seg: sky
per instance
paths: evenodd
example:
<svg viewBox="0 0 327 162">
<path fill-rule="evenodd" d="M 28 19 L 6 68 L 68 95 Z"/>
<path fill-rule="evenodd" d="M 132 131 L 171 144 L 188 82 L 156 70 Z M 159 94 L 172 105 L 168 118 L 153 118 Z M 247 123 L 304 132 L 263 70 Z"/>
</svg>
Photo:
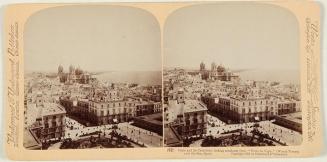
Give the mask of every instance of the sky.
<svg viewBox="0 0 327 162">
<path fill-rule="evenodd" d="M 242 4 L 238 3 L 221 4 L 197 5 L 182 8 L 175 11 L 170 15 L 166 21 L 164 31 L 164 67 L 173 67 L 198 68 L 201 61 L 205 62 L 207 70 L 213 61 L 217 64 L 222 64 L 232 69 L 258 69 L 299 70 L 299 34 L 298 23 L 294 15 L 288 11 L 276 6 L 251 3 L 246 3 Z"/>
<path fill-rule="evenodd" d="M 29 72 L 42 71 L 52 71 L 56 72 L 59 65 L 63 66 L 64 70 L 68 71 L 69 64 L 87 71 L 156 71 L 161 70 L 160 28 L 155 17 L 146 11 L 130 7 L 112 6 L 91 6 L 73 6 L 57 7 L 40 11 L 30 17 L 26 24 L 24 32 L 25 71 Z"/>
</svg>

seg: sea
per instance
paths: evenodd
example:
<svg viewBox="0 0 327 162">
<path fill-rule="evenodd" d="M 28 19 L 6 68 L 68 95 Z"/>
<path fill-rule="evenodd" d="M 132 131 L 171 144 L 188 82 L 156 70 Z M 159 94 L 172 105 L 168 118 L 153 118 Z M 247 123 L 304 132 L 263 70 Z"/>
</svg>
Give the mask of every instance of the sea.
<svg viewBox="0 0 327 162">
<path fill-rule="evenodd" d="M 161 71 L 111 71 L 109 72 L 104 72 L 96 74 L 95 77 L 96 78 L 101 81 L 105 82 L 114 83 L 135 83 L 141 85 L 161 85 L 162 83 Z"/>
<path fill-rule="evenodd" d="M 241 77 L 242 80 L 246 80 L 265 81 L 274 81 L 289 84 L 300 84 L 300 71 L 298 70 L 267 70 L 257 69 L 254 69 L 250 70 L 246 70 L 234 73 L 237 74 Z"/>
</svg>

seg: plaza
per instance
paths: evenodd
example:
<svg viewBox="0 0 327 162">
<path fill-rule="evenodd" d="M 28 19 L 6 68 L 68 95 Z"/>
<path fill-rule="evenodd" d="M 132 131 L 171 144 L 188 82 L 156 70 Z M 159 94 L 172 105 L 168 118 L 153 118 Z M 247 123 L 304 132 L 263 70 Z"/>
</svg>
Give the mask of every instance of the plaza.
<svg viewBox="0 0 327 162">
<path fill-rule="evenodd" d="M 90 138 L 91 136 L 96 137 L 100 136 L 102 138 L 111 138 L 112 131 L 113 132 L 115 132 L 121 136 L 126 136 L 130 142 L 131 143 L 132 143 L 134 147 L 142 147 L 140 146 L 149 147 L 158 147 L 162 145 L 162 137 L 159 135 L 150 131 L 131 125 L 131 123 L 127 123 L 110 124 L 98 126 L 95 126 L 87 127 L 68 117 L 65 118 L 66 122 L 65 135 L 64 139 L 70 139 L 73 141 Z M 51 146 L 49 146 L 49 149 L 59 148 L 63 142 L 63 141 L 56 143 Z"/>
</svg>

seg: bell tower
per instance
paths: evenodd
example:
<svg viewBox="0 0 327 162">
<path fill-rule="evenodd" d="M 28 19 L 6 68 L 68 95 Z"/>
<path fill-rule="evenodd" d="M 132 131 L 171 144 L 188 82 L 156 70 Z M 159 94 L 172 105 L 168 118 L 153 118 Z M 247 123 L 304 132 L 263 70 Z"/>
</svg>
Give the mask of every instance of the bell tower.
<svg viewBox="0 0 327 162">
<path fill-rule="evenodd" d="M 38 92 L 36 98 L 36 106 L 39 107 L 43 107 L 44 105 L 44 100 L 42 94 L 42 92 Z"/>
<path fill-rule="evenodd" d="M 185 103 L 185 98 L 183 89 L 179 89 L 177 95 L 177 102 L 178 104 Z"/>
</svg>

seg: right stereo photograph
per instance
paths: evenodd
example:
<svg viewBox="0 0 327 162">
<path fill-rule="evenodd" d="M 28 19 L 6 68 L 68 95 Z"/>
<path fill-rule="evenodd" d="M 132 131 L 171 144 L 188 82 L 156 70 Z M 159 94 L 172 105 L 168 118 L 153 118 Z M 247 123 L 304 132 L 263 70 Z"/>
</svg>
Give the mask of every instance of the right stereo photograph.
<svg viewBox="0 0 327 162">
<path fill-rule="evenodd" d="M 299 29 L 297 20 L 291 12 L 277 6 L 252 3 L 241 4 L 237 3 L 222 3 L 218 4 L 208 4 L 194 5 L 181 8 L 175 11 L 167 18 L 163 31 L 163 87 L 164 109 L 164 147 L 234 147 L 251 146 L 255 147 L 264 146 L 293 146 L 302 144 L 302 120 L 300 82 L 300 65 L 299 42 L 293 40 L 299 40 Z"/>
</svg>

